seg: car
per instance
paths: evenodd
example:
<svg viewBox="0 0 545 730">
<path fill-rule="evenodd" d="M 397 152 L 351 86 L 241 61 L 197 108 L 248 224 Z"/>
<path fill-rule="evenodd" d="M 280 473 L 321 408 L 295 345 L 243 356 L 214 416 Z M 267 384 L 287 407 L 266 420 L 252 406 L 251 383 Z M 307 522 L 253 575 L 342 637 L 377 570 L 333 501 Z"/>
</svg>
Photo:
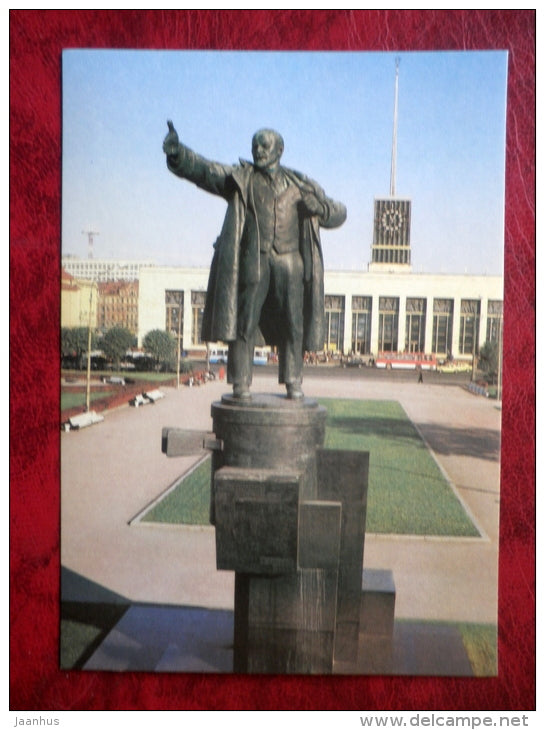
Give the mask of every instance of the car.
<svg viewBox="0 0 545 730">
<path fill-rule="evenodd" d="M 101 382 L 105 384 L 121 385 L 124 386 L 127 384 L 125 378 L 117 376 L 106 376 L 102 375 L 101 378 Z"/>
<path fill-rule="evenodd" d="M 364 356 L 356 355 L 352 355 L 341 359 L 341 365 L 343 368 L 350 367 L 354 367 L 358 368 L 372 366 L 374 363 L 374 358 L 370 355 Z"/>
<path fill-rule="evenodd" d="M 465 362 L 464 361 L 456 362 L 450 361 L 443 364 L 437 366 L 437 370 L 441 373 L 458 373 L 469 372 L 473 369 L 471 363 Z"/>
</svg>

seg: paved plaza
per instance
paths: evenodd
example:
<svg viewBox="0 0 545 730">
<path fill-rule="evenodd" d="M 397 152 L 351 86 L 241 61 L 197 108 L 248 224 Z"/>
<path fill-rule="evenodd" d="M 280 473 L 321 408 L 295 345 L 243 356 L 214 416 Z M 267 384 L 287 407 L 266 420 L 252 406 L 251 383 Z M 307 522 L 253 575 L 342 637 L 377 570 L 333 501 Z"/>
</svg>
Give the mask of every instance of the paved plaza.
<svg viewBox="0 0 545 730">
<path fill-rule="evenodd" d="M 104 422 L 86 429 L 61 433 L 61 562 L 66 574 L 76 578 L 63 583 L 63 600 L 93 600 L 88 587 L 94 585 L 127 599 L 130 603 L 233 611 L 234 574 L 216 570 L 214 528 L 130 522 L 195 463 L 195 457 L 168 458 L 161 453 L 161 431 L 164 426 L 211 430 L 210 405 L 230 389 L 217 380 L 200 387 L 163 388 L 166 398 L 141 408 L 122 407 L 106 413 Z M 499 514 L 499 454 L 501 411 L 497 402 L 473 395 L 462 387 L 392 381 L 386 378 L 322 377 L 314 375 L 305 380 L 305 396 L 397 400 L 418 429 L 481 533 L 481 538 L 440 538 L 366 534 L 364 568 L 392 570 L 396 588 L 396 618 L 417 621 L 452 621 L 495 624 L 497 617 L 498 526 Z M 253 392 L 279 392 L 275 376 L 255 372 Z"/>
</svg>

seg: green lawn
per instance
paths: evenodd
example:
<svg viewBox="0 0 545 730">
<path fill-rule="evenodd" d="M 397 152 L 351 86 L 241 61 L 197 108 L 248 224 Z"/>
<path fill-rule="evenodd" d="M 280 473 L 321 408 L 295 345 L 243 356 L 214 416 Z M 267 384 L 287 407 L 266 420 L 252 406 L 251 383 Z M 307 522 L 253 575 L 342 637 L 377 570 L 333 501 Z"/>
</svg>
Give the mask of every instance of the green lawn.
<svg viewBox="0 0 545 730">
<path fill-rule="evenodd" d="M 325 448 L 370 451 L 367 526 L 368 532 L 400 534 L 470 536 L 479 536 L 478 532 L 457 498 L 415 427 L 397 401 L 370 401 L 334 399 L 322 399 L 321 403 L 327 408 Z"/>
<path fill-rule="evenodd" d="M 77 407 L 83 407 L 86 402 L 86 392 L 71 392 L 69 391 L 61 393 L 61 397 L 60 406 L 62 411 Z M 99 391 L 91 390 L 90 397 L 90 402 L 111 395 L 111 391 Z"/>
<path fill-rule="evenodd" d="M 104 375 L 107 377 L 114 376 L 119 377 L 128 378 L 137 382 L 140 381 L 155 382 L 159 383 L 171 380 L 176 377 L 176 373 L 169 372 L 165 373 L 141 371 L 107 371 L 99 373 L 99 375 Z"/>
<path fill-rule="evenodd" d="M 129 604 L 81 603 L 61 602 L 60 643 L 60 669 L 80 669 L 127 610 Z"/>
<path fill-rule="evenodd" d="M 327 409 L 325 448 L 370 451 L 370 459 L 367 519 L 366 530 L 373 533 L 451 536 L 479 536 L 478 531 L 467 515 L 417 431 L 397 401 L 371 401 L 340 399 L 324 399 L 320 401 Z M 144 521 L 184 524 L 208 524 L 210 489 L 210 463 L 207 459 L 195 471 L 180 480 L 179 484 L 144 517 Z"/>
<path fill-rule="evenodd" d="M 460 624 L 459 628 L 465 648 L 475 676 L 495 676 L 497 673 L 497 626 L 486 624 L 465 624 Z"/>
<path fill-rule="evenodd" d="M 205 459 L 183 477 L 175 488 L 171 491 L 146 514 L 142 521 L 151 522 L 159 522 L 173 524 L 183 524 L 204 525 L 209 524 L 209 517 L 211 470 L 210 458 L 205 456 Z"/>
</svg>

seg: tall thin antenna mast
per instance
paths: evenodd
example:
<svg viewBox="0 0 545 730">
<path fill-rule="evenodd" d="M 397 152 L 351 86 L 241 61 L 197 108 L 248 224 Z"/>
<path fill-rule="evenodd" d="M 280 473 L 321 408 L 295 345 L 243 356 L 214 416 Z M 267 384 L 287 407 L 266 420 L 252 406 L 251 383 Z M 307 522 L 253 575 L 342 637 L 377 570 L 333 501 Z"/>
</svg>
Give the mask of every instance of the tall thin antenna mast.
<svg viewBox="0 0 545 730">
<path fill-rule="evenodd" d="M 396 57 L 395 78 L 394 112 L 392 148 L 391 167 L 390 190 L 390 196 L 395 198 L 396 192 L 396 169 L 397 147 L 397 134 L 398 112 L 398 87 L 399 67 L 400 59 Z"/>
</svg>

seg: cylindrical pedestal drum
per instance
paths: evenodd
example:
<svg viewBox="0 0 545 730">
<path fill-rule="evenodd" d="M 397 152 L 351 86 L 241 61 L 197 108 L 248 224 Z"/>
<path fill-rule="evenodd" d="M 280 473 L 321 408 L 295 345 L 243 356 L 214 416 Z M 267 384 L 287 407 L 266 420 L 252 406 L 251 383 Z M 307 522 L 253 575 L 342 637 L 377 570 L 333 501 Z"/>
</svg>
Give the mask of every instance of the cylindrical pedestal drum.
<svg viewBox="0 0 545 730">
<path fill-rule="evenodd" d="M 217 438 L 223 441 L 223 450 L 214 453 L 213 471 L 222 466 L 229 466 L 256 469 L 285 469 L 303 472 L 300 499 L 316 499 L 316 449 L 324 445 L 326 410 L 316 400 L 305 398 L 300 401 L 289 400 L 285 397 L 266 394 L 256 394 L 246 403 L 227 395 L 223 397 L 221 403 L 212 403 L 213 430 Z"/>
</svg>

